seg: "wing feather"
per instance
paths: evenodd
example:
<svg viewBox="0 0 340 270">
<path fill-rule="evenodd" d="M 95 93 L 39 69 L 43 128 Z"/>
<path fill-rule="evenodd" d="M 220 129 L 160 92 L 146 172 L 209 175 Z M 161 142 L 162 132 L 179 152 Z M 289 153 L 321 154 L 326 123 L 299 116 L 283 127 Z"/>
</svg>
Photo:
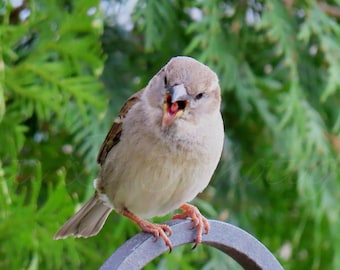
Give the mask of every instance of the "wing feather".
<svg viewBox="0 0 340 270">
<path fill-rule="evenodd" d="M 97 162 L 102 166 L 104 163 L 108 154 L 115 145 L 119 143 L 121 134 L 122 134 L 122 124 L 124 120 L 124 119 L 128 112 L 136 103 L 140 101 L 142 93 L 143 93 L 144 89 L 143 89 L 131 96 L 123 106 L 120 111 L 119 114 L 113 123 L 104 141 L 101 146 L 99 153 L 97 157 Z"/>
</svg>

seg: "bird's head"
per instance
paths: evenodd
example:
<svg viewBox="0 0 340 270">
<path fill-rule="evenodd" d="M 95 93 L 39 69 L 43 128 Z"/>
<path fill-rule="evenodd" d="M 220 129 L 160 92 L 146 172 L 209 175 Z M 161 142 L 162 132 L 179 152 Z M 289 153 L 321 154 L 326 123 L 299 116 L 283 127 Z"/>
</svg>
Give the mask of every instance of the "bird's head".
<svg viewBox="0 0 340 270">
<path fill-rule="evenodd" d="M 151 80 L 146 89 L 147 100 L 151 106 L 156 109 L 161 109 L 161 121 L 162 128 L 168 128 L 180 119 L 184 121 L 188 121 L 195 124 L 203 115 L 214 113 L 220 110 L 220 101 L 221 103 L 220 89 L 217 76 L 210 68 L 194 59 L 190 57 L 181 56 L 172 58 Z"/>
</svg>

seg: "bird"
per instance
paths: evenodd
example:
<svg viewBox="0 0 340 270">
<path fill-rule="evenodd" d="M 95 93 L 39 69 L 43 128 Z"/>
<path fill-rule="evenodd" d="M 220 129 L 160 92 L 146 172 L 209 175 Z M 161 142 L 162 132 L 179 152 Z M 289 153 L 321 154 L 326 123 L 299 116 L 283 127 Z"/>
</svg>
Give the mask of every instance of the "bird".
<svg viewBox="0 0 340 270">
<path fill-rule="evenodd" d="M 150 223 L 150 218 L 166 215 L 177 209 L 182 211 L 174 215 L 172 219 L 192 219 L 192 229 L 196 228 L 193 249 L 202 241 L 202 235 L 208 233 L 210 228 L 208 220 L 200 213 L 199 209 L 190 203 L 195 197 L 207 187 L 215 171 L 221 157 L 224 139 L 224 126 L 220 110 L 221 100 L 221 92 L 218 77 L 210 68 L 192 57 L 184 56 L 171 57 L 167 64 L 149 81 L 146 87 L 132 95 L 123 106 L 113 123 L 100 149 L 97 160 L 100 167 L 97 177 L 94 181 L 95 194 L 55 233 L 54 239 L 62 239 L 69 236 L 86 238 L 95 235 L 100 231 L 109 215 L 113 210 L 135 222 L 144 232 L 152 234 L 157 241 L 160 237 L 171 252 L 172 244 L 169 238 L 172 233 L 171 228 L 165 224 Z"/>
</svg>

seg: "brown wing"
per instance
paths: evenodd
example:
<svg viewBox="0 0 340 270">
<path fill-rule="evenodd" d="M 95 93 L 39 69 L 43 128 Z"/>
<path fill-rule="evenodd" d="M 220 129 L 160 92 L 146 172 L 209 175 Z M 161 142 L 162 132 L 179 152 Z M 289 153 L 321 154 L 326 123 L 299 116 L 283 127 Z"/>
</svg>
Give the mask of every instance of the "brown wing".
<svg viewBox="0 0 340 270">
<path fill-rule="evenodd" d="M 121 109 L 119 114 L 113 123 L 104 141 L 101 146 L 99 153 L 97 157 L 97 162 L 102 166 L 110 150 L 120 141 L 120 137 L 122 132 L 122 124 L 126 115 L 128 112 L 132 107 L 134 105 L 139 101 L 140 101 L 141 96 L 144 89 L 143 89 L 131 96 L 123 106 Z"/>
</svg>

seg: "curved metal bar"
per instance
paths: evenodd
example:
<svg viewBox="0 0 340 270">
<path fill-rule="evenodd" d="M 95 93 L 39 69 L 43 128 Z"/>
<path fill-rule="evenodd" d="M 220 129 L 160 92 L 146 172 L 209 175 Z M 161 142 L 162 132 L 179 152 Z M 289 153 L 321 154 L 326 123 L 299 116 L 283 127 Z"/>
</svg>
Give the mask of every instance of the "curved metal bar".
<svg viewBox="0 0 340 270">
<path fill-rule="evenodd" d="M 215 220 L 209 220 L 211 228 L 208 234 L 202 236 L 202 243 L 218 249 L 229 255 L 245 269 L 264 270 L 283 270 L 282 266 L 268 249 L 264 245 L 251 235 L 243 230 L 237 227 L 227 223 Z M 168 250 L 161 238 L 155 242 L 152 235 L 143 232 L 136 235 L 127 241 L 113 253 L 101 267 L 100 270 L 133 270 L 140 269 L 148 263 L 163 253 L 168 252 Z M 171 227 L 173 233 L 170 239 L 174 247 L 190 243 L 192 243 L 195 236 L 196 230 L 191 228 L 192 225 L 190 220 L 173 220 L 165 223 Z"/>
</svg>

